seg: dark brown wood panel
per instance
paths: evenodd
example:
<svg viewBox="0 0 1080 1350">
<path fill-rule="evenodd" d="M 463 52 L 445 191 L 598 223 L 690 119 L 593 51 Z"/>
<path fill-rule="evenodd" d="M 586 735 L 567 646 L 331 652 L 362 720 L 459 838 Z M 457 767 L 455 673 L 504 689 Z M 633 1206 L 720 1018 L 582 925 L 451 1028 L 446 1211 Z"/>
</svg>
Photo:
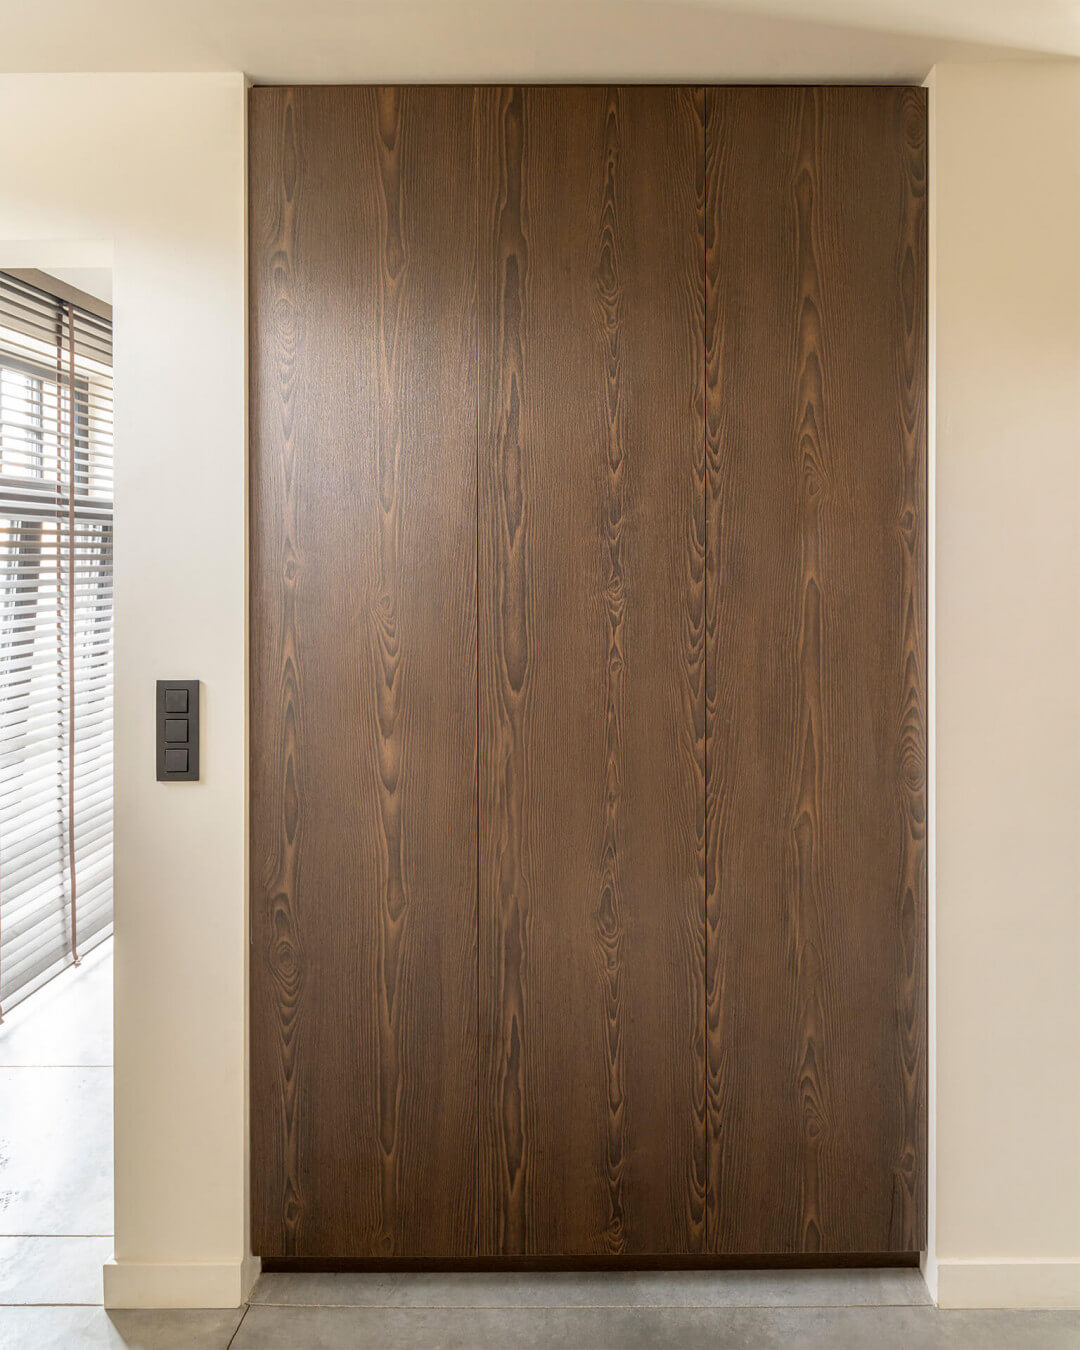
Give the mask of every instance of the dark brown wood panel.
<svg viewBox="0 0 1080 1350">
<path fill-rule="evenodd" d="M 925 93 L 901 88 L 718 88 L 707 92 L 708 471 L 707 700 L 709 1249 L 718 1252 L 803 1253 L 918 1250 L 925 1236 L 926 614 L 926 192 Z"/>
<path fill-rule="evenodd" d="M 483 92 L 479 245 L 480 1133 L 481 1254 L 687 1253 L 703 1247 L 705 1193 L 704 1056 L 704 400 L 703 103 L 700 89 L 498 88 Z"/>
<path fill-rule="evenodd" d="M 250 137 L 252 364 L 251 570 L 252 1186 L 254 1251 L 267 1256 L 468 1255 L 476 1250 L 477 1071 L 475 554 L 476 550 L 476 224 L 474 91 L 466 89 L 262 88 L 252 91 Z"/>
</svg>

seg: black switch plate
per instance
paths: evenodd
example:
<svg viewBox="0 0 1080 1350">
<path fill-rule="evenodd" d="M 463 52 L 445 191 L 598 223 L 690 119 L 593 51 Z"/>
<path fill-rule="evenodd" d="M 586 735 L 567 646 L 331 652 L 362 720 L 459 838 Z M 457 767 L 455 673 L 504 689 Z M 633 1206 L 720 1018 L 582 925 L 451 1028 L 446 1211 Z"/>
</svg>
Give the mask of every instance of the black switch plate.
<svg viewBox="0 0 1080 1350">
<path fill-rule="evenodd" d="M 158 680 L 156 690 L 156 778 L 161 782 L 195 781 L 199 780 L 199 697 L 200 683 L 196 680 Z"/>
</svg>

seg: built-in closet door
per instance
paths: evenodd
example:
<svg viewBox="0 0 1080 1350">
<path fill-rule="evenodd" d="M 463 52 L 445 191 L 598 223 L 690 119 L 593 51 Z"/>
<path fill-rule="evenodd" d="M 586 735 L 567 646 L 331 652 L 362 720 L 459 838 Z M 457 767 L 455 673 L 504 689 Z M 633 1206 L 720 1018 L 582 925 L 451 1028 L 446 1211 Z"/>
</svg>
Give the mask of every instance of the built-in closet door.
<svg viewBox="0 0 1080 1350">
<path fill-rule="evenodd" d="M 269 1256 L 471 1255 L 476 1245 L 477 1066 L 476 677 L 476 223 L 474 90 L 431 88 L 256 89 L 251 98 L 250 225 L 252 342 L 251 559 L 252 1190 L 254 1251 Z"/>
<path fill-rule="evenodd" d="M 481 102 L 479 238 L 479 763 L 480 1251 L 484 1254 L 597 1254 L 684 1253 L 702 1250 L 705 1218 L 704 1017 L 704 308 L 702 91 L 689 88 L 530 88 L 485 89 Z"/>
<path fill-rule="evenodd" d="M 926 614 L 926 130 L 924 90 L 894 88 L 716 88 L 707 92 L 708 481 L 708 1249 L 722 1254 L 917 1251 L 925 1237 Z"/>
<path fill-rule="evenodd" d="M 925 1234 L 926 95 L 914 89 L 593 87 L 255 89 L 251 99 L 251 1077 L 253 1246 L 259 1256 L 293 1258 L 605 1258 L 912 1252 Z"/>
</svg>

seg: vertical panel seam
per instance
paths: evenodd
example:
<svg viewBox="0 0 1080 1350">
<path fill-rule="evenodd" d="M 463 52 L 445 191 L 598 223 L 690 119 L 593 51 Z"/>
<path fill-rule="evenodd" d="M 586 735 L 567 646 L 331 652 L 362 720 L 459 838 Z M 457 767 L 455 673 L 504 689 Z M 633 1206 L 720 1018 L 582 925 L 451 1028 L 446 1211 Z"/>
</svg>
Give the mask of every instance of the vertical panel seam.
<svg viewBox="0 0 1080 1350">
<path fill-rule="evenodd" d="M 701 376 L 702 417 L 701 422 L 703 480 L 702 484 L 703 536 L 704 545 L 702 607 L 702 718 L 703 754 L 702 811 L 703 885 L 702 900 L 703 981 L 702 1108 L 703 1113 L 705 1197 L 701 1239 L 701 1252 L 709 1251 L 709 1227 L 710 1135 L 709 1120 L 708 1045 L 709 946 L 708 935 L 708 796 L 709 784 L 708 761 L 709 748 L 708 689 L 709 644 L 708 637 L 709 589 L 709 510 L 708 397 L 708 279 L 706 254 L 708 191 L 709 88 L 702 85 L 701 104 L 702 121 L 699 237 L 702 323 Z"/>
<path fill-rule="evenodd" d="M 472 94 L 473 121 L 474 285 L 475 472 L 474 491 L 475 511 L 474 624 L 475 770 L 474 795 L 476 813 L 475 885 L 476 889 L 475 964 L 475 1084 L 476 1114 L 474 1162 L 474 1254 L 480 1254 L 481 1138 L 481 898 L 480 892 L 481 858 L 480 797 L 481 793 L 480 604 L 481 540 L 480 453 L 480 356 L 481 288 L 480 278 L 481 188 L 480 158 L 483 97 L 481 87 L 474 87 Z"/>
</svg>

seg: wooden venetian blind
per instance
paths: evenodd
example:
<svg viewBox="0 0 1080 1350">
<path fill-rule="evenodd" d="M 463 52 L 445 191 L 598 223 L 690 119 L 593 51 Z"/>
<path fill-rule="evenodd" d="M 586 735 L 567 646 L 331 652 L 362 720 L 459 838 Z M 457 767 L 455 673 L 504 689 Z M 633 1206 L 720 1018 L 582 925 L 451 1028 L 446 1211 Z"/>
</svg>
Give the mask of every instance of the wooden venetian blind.
<svg viewBox="0 0 1080 1350">
<path fill-rule="evenodd" d="M 0 273 L 0 1009 L 9 1008 L 110 933 L 112 920 L 112 645 L 113 475 L 112 337 L 110 320 L 8 274 Z"/>
</svg>

